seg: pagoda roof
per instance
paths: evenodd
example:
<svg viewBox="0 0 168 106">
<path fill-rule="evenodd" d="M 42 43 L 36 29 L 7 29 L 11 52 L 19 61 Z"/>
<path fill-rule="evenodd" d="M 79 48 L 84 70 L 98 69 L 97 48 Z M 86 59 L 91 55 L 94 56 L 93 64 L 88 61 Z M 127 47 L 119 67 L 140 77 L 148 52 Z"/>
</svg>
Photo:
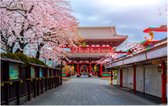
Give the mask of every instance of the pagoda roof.
<svg viewBox="0 0 168 106">
<path fill-rule="evenodd" d="M 115 26 L 110 26 L 112 27 L 107 26 L 109 27 L 78 27 L 78 32 L 82 39 L 83 38 L 85 40 L 100 40 L 104 41 L 102 40 L 117 39 L 124 39 L 124 40 L 129 36 L 120 35 L 119 36 L 116 32 Z"/>
</svg>

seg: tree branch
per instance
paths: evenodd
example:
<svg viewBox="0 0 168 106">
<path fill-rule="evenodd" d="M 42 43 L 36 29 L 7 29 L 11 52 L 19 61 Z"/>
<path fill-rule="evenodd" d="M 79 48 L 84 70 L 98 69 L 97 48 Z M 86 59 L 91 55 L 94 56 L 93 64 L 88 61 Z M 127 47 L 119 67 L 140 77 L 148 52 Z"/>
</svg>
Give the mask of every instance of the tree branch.
<svg viewBox="0 0 168 106">
<path fill-rule="evenodd" d="M 32 13 L 30 12 L 33 10 L 34 6 L 33 4 L 28 12 L 28 13 Z"/>
<path fill-rule="evenodd" d="M 18 8 L 12 8 L 4 6 L 5 7 L 0 7 L 1 9 L 5 9 L 9 11 L 22 11 L 27 12 L 27 10 Z"/>
</svg>

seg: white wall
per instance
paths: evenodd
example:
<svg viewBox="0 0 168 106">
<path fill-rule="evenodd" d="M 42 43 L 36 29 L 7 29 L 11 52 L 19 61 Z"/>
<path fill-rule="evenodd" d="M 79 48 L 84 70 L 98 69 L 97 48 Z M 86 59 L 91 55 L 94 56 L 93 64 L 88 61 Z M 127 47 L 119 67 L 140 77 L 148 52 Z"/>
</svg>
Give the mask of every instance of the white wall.
<svg viewBox="0 0 168 106">
<path fill-rule="evenodd" d="M 133 67 L 128 67 L 130 68 L 124 68 L 123 71 L 123 87 L 125 87 L 133 89 Z"/>
<path fill-rule="evenodd" d="M 128 73 L 127 68 L 123 68 L 122 72 L 123 70 L 123 87 L 128 87 Z"/>
<path fill-rule="evenodd" d="M 158 69 L 158 66 L 150 65 L 146 66 L 145 67 L 145 93 L 146 93 L 156 96 L 161 97 L 161 70 L 159 73 L 159 71 L 157 71 L 162 69 Z"/>
<path fill-rule="evenodd" d="M 127 71 L 128 71 L 128 88 L 134 89 L 133 88 L 133 67 L 129 67 Z"/>
<path fill-rule="evenodd" d="M 136 70 L 136 90 L 142 92 L 143 92 L 144 86 L 144 72 L 143 74 L 144 70 L 144 67 L 141 65 L 137 65 Z"/>
<path fill-rule="evenodd" d="M 118 68 L 117 73 L 117 85 L 120 85 L 120 70 Z"/>
<path fill-rule="evenodd" d="M 145 93 L 160 97 L 161 97 L 161 83 L 162 85 L 161 79 L 161 75 L 162 73 L 161 68 L 158 68 L 158 65 L 144 65 L 146 66 L 141 65 L 137 65 L 136 70 L 136 90 L 141 92 L 145 92 Z M 127 87 L 133 89 L 133 65 L 132 67 L 124 68 L 123 68 L 122 72 L 123 70 L 123 87 Z M 118 74 L 117 79 L 117 83 L 119 86 L 120 82 L 120 70 L 118 70 L 117 73 Z M 168 88 L 167 89 L 168 91 Z"/>
</svg>

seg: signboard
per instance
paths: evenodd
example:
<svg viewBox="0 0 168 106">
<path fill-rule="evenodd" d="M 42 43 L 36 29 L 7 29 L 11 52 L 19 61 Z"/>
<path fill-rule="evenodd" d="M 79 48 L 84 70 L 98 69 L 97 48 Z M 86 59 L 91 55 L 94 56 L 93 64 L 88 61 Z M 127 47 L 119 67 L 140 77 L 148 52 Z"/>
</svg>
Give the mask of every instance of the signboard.
<svg viewBox="0 0 168 106">
<path fill-rule="evenodd" d="M 157 64 L 161 64 L 161 60 L 157 59 L 159 60 L 152 60 L 152 64 L 155 64 L 153 65 Z"/>
<path fill-rule="evenodd" d="M 33 67 L 31 67 L 31 78 L 35 78 L 35 68 Z"/>
<path fill-rule="evenodd" d="M 40 68 L 39 73 L 39 77 L 42 78 L 43 76 L 43 72 L 42 68 Z"/>
<path fill-rule="evenodd" d="M 53 63 L 51 60 L 49 60 L 48 65 L 50 67 L 52 67 Z"/>
<path fill-rule="evenodd" d="M 14 64 L 10 63 L 9 66 L 9 80 L 12 80 L 19 79 L 19 65 Z"/>
</svg>

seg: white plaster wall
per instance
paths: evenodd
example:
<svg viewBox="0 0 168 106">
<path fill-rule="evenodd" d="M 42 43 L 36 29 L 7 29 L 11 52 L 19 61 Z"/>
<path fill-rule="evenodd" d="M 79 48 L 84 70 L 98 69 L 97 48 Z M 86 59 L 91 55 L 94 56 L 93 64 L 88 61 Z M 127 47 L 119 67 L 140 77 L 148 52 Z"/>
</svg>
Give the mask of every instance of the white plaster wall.
<svg viewBox="0 0 168 106">
<path fill-rule="evenodd" d="M 142 92 L 143 92 L 144 78 L 143 71 L 144 69 L 142 65 L 140 65 L 136 67 L 136 90 Z"/>
<path fill-rule="evenodd" d="M 128 72 L 127 68 L 124 68 L 123 71 L 123 87 L 128 87 Z"/>
<path fill-rule="evenodd" d="M 145 93 L 146 93 L 156 96 L 161 97 L 161 72 L 158 71 L 158 66 L 150 65 L 151 66 L 147 65 L 149 66 L 145 66 Z"/>
<path fill-rule="evenodd" d="M 120 70 L 117 70 L 117 85 L 120 85 Z"/>
<path fill-rule="evenodd" d="M 133 88 L 133 67 L 129 67 L 128 70 L 128 88 L 134 89 Z"/>
</svg>

